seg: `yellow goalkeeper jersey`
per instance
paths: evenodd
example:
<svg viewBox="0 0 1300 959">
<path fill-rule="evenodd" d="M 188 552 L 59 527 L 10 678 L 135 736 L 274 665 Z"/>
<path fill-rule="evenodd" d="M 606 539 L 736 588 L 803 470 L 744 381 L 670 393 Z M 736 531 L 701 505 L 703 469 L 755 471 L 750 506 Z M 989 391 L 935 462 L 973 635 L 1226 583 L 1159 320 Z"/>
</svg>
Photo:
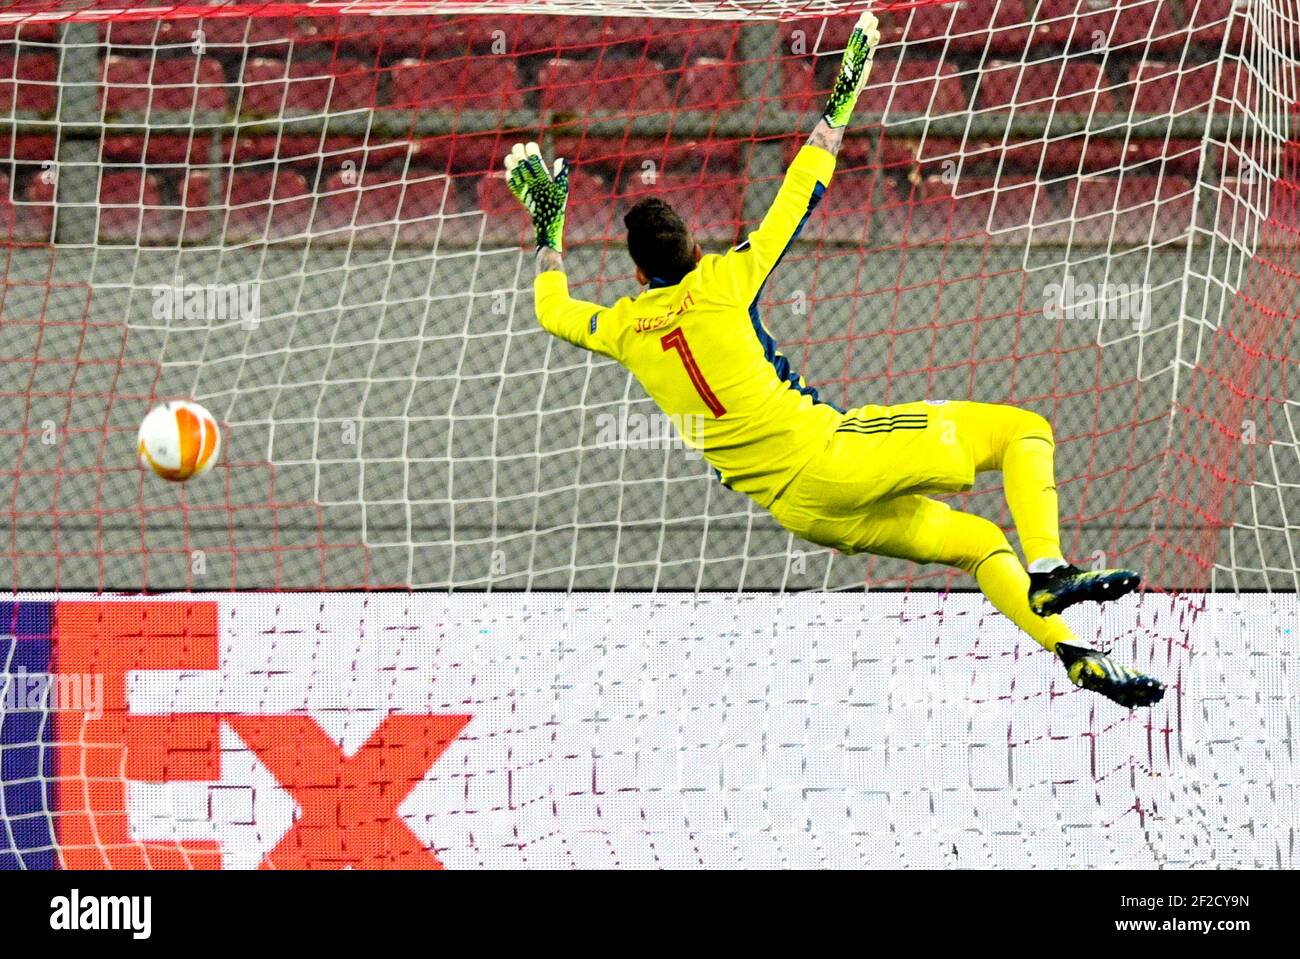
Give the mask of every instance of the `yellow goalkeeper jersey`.
<svg viewBox="0 0 1300 959">
<path fill-rule="evenodd" d="M 760 318 L 757 304 L 767 279 L 819 201 L 833 174 L 834 154 L 806 145 L 795 158 L 768 213 L 747 240 L 724 255 L 707 255 L 676 286 L 657 282 L 635 297 L 623 297 L 610 307 L 569 297 L 565 273 L 547 270 L 535 278 L 535 304 L 540 324 L 553 335 L 618 361 L 634 375 L 662 411 L 681 428 L 683 443 L 699 450 L 724 484 L 769 508 L 795 475 L 813 456 L 825 448 L 844 413 L 822 400 L 782 355 Z"/>
</svg>

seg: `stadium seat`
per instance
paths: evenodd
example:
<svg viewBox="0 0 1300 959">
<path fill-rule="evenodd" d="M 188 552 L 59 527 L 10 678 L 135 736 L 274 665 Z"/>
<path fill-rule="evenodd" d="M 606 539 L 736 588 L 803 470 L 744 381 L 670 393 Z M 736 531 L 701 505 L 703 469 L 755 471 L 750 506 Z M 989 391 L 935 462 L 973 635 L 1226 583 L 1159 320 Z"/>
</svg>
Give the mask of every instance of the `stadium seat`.
<svg viewBox="0 0 1300 959">
<path fill-rule="evenodd" d="M 212 174 L 204 170 L 193 170 L 184 176 L 179 186 L 181 198 L 179 235 L 184 243 L 198 243 L 209 239 L 213 217 L 210 207 L 212 200 L 211 190 Z"/>
<path fill-rule="evenodd" d="M 163 235 L 164 217 L 160 188 L 156 177 L 139 171 L 109 170 L 100 176 L 98 197 L 99 207 L 99 237 L 101 241 L 145 244 L 156 241 Z"/>
<path fill-rule="evenodd" d="M 734 107 L 738 103 L 740 95 L 739 74 L 736 65 L 717 58 L 700 58 L 684 69 L 679 80 L 677 95 L 678 109 L 715 111 Z"/>
<path fill-rule="evenodd" d="M 498 129 L 475 133 L 454 133 L 417 139 L 411 145 L 411 160 L 444 171 L 483 173 L 500 167 L 504 155 L 519 138 L 513 131 Z"/>
<path fill-rule="evenodd" d="M 1126 144 L 1122 141 L 1110 138 L 1073 134 L 1048 140 L 1013 141 L 1006 144 L 991 144 L 992 149 L 1001 154 L 1001 161 L 1007 169 L 1039 173 L 1044 176 L 1061 175 L 1078 175 L 1082 172 L 1094 173 L 1118 170 L 1125 161 L 1125 157 L 1136 153 L 1136 142 Z"/>
<path fill-rule="evenodd" d="M 671 204 L 691 229 L 697 241 L 704 244 L 733 243 L 738 235 L 745 182 L 736 175 L 711 174 L 700 172 L 660 172 L 647 184 L 638 174 L 626 181 L 619 198 L 616 220 L 621 232 L 622 216 L 635 202 L 650 196 L 658 197 Z"/>
<path fill-rule="evenodd" d="M 449 52 L 466 42 L 467 34 L 444 19 L 421 15 L 405 16 L 387 16 L 343 15 L 322 28 L 321 36 L 337 37 L 339 45 L 345 48 L 364 52 L 367 60 L 373 61 L 374 57 L 418 57 L 438 52 Z"/>
<path fill-rule="evenodd" d="M 191 48 L 200 41 L 207 47 L 249 50 L 251 56 L 285 55 L 292 44 L 309 42 L 317 37 L 315 18 L 296 19 L 287 17 L 255 16 L 251 17 L 219 17 L 204 19 L 190 17 L 156 20 L 129 20 L 101 23 L 99 27 L 100 42 L 117 47 L 157 47 L 160 51 L 170 48 Z"/>
<path fill-rule="evenodd" d="M 657 20 L 655 29 L 648 42 L 647 49 L 651 54 L 667 58 L 674 62 L 687 58 L 711 57 L 735 61 L 741 30 L 740 24 L 705 21 L 675 20 Z"/>
<path fill-rule="evenodd" d="M 621 177 L 640 174 L 647 169 L 679 171 L 704 167 L 717 171 L 733 171 L 739 167 L 741 144 L 733 140 L 689 140 L 674 138 L 666 142 L 664 137 L 630 137 L 626 140 L 613 140 L 597 137 L 571 136 L 557 136 L 554 143 L 555 155 L 566 158 L 571 164 L 615 181 Z M 500 167 L 502 156 L 496 155 L 492 163 Z"/>
<path fill-rule="evenodd" d="M 199 22 L 198 26 L 203 32 L 203 39 L 206 44 L 219 47 L 226 46 L 250 51 L 250 55 L 262 55 L 283 53 L 298 34 L 297 21 L 290 17 L 264 16 L 247 17 L 220 17 L 205 19 Z"/>
<path fill-rule="evenodd" d="M 105 111 L 110 115 L 128 112 L 163 111 L 189 112 L 193 110 L 220 111 L 226 108 L 226 94 L 222 67 L 218 61 L 209 57 L 188 57 L 164 59 L 110 55 L 101 62 L 101 75 L 104 81 L 101 89 Z"/>
<path fill-rule="evenodd" d="M 1140 56 L 1148 53 L 1182 49 L 1186 44 L 1185 32 L 1181 33 L 1173 15 L 1173 5 L 1164 0 L 1043 0 L 1044 7 L 1066 11 L 1074 20 L 1069 43 L 1076 48 L 1103 46 L 1107 49 Z M 1057 21 L 1057 29 L 1069 21 Z"/>
<path fill-rule="evenodd" d="M 870 242 L 873 210 L 873 192 L 882 180 L 889 181 L 878 170 L 860 169 L 838 173 L 805 229 L 804 239 L 836 243 L 848 243 L 864 245 Z"/>
<path fill-rule="evenodd" d="M 8 242 L 13 240 L 15 233 L 16 217 L 10 182 L 7 175 L 0 171 L 0 240 Z"/>
<path fill-rule="evenodd" d="M 318 221 L 325 230 L 343 230 L 363 241 L 391 240 L 395 229 L 400 230 L 399 239 L 405 242 L 428 243 L 437 237 L 442 218 L 461 212 L 454 183 L 446 176 L 418 170 L 399 171 L 367 170 L 359 177 L 336 172 L 328 179 L 318 215 L 325 219 Z"/>
<path fill-rule="evenodd" d="M 1049 226 L 1057 216 L 1048 190 L 1029 175 L 1006 175 L 997 178 L 968 175 L 954 179 L 943 175 L 932 175 L 913 185 L 906 202 L 886 210 L 886 234 L 891 241 L 908 243 L 955 242 L 1023 244 L 1030 226 L 1035 228 L 1035 239 L 1047 239 Z"/>
<path fill-rule="evenodd" d="M 296 60 L 291 63 L 279 58 L 251 57 L 245 63 L 242 78 L 243 85 L 240 113 L 253 116 L 278 116 L 288 113 L 316 115 L 373 107 L 376 103 L 377 73 L 364 67 L 357 61 L 324 61 Z"/>
<path fill-rule="evenodd" d="M 786 110 L 801 114 L 822 109 L 830 89 L 820 89 L 815 74 L 814 64 L 810 59 L 786 58 L 780 61 L 780 91 L 782 107 Z M 770 83 L 766 91 L 769 97 L 774 95 Z"/>
<path fill-rule="evenodd" d="M 645 52 L 646 45 L 652 35 L 658 32 L 659 20 L 640 20 L 628 17 L 609 17 L 575 16 L 547 23 L 551 31 L 542 38 L 546 44 L 560 50 L 562 57 L 594 55 L 602 50 L 607 53 L 620 51 L 633 56 L 639 56 Z"/>
<path fill-rule="evenodd" d="M 226 206 L 225 234 L 228 240 L 240 241 L 273 240 L 305 235 L 312 208 L 312 196 L 305 179 L 299 172 L 281 167 L 275 171 L 240 169 L 230 177 Z"/>
<path fill-rule="evenodd" d="M 1222 46 L 1225 35 L 1231 30 L 1228 47 L 1235 50 L 1245 49 L 1245 37 L 1250 28 L 1246 16 L 1246 8 L 1243 4 L 1238 8 L 1237 0 L 1184 0 L 1184 14 L 1193 42 L 1217 49 Z M 1234 17 L 1234 7 L 1237 11 Z"/>
<path fill-rule="evenodd" d="M 896 42 L 917 43 L 934 42 L 943 43 L 944 49 L 956 53 L 982 54 L 986 52 L 997 54 L 1019 53 L 1028 46 L 1030 31 L 1023 0 L 991 0 L 987 3 L 976 0 L 960 0 L 956 3 L 928 5 L 914 8 L 910 11 L 899 11 L 889 14 L 889 18 L 898 25 L 887 31 Z"/>
<path fill-rule="evenodd" d="M 1064 213 L 1074 221 L 1075 242 L 1092 243 L 1111 242 L 1126 246 L 1165 242 L 1185 236 L 1190 226 L 1193 206 L 1193 183 L 1184 177 L 1159 176 L 1130 172 L 1122 176 L 1084 176 L 1069 183 Z"/>
<path fill-rule="evenodd" d="M 1035 16 L 1035 42 L 1066 46 L 1076 49 L 1089 48 L 1112 50 L 1141 55 L 1149 51 L 1181 50 L 1186 44 L 1186 33 L 1180 31 L 1168 0 L 1039 0 Z"/>
<path fill-rule="evenodd" d="M 782 46 L 784 51 L 798 57 L 810 57 L 843 51 L 855 22 L 853 17 L 837 16 L 824 18 L 810 17 L 794 19 L 780 25 Z M 900 42 L 902 24 L 906 24 L 906 11 L 889 13 L 881 19 L 882 45 L 894 43 Z"/>
<path fill-rule="evenodd" d="M 207 163 L 209 159 L 210 139 L 206 137 L 181 134 L 156 134 L 146 137 L 140 134 L 120 134 L 103 137 L 102 159 L 122 164 L 141 165 L 197 165 Z"/>
<path fill-rule="evenodd" d="M 16 205 L 16 213 L 15 238 L 28 241 L 47 242 L 52 238 L 54 219 L 55 183 L 53 178 L 37 173 L 31 176 L 22 192 L 21 200 Z"/>
<path fill-rule="evenodd" d="M 500 111 L 522 109 L 524 103 L 513 58 L 467 57 L 444 61 L 401 60 L 392 68 L 390 102 L 398 108 L 428 108 L 458 113 L 463 110 Z"/>
<path fill-rule="evenodd" d="M 888 115 L 907 114 L 945 115 L 965 111 L 968 105 L 968 98 L 956 67 L 944 61 L 912 58 L 896 61 L 883 57 L 878 57 L 862 99 L 868 110 L 884 112 Z"/>
<path fill-rule="evenodd" d="M 1208 151 L 1209 169 L 1219 170 L 1217 159 L 1220 149 L 1214 144 L 1207 144 L 1200 140 L 1182 139 L 1171 139 L 1167 144 L 1158 139 L 1136 139 L 1130 143 L 1131 165 L 1140 165 L 1150 163 L 1162 163 L 1166 173 L 1175 173 L 1195 179 L 1201 170 L 1203 152 Z"/>
<path fill-rule="evenodd" d="M 622 113 L 644 113 L 666 110 L 671 107 L 671 99 L 662 67 L 647 60 L 602 60 L 598 63 L 566 59 L 553 59 L 543 66 L 538 77 L 542 91 L 542 107 L 545 112 L 586 114 L 594 112 Z"/>
<path fill-rule="evenodd" d="M 5 55 L 0 57 L 0 112 L 7 113 L 13 109 L 45 115 L 53 114 L 57 105 L 57 59 L 52 55 L 40 53 L 22 52 L 17 57 Z"/>
<path fill-rule="evenodd" d="M 1133 93 L 1133 112 L 1163 115 L 1206 107 L 1210 102 L 1214 86 L 1217 63 L 1212 62 L 1183 67 L 1173 63 L 1147 61 L 1131 67 L 1128 77 Z M 1231 65 L 1224 63 L 1225 70 Z"/>
<path fill-rule="evenodd" d="M 984 109 L 1013 107 L 1029 112 L 1076 112 L 1084 114 L 1110 112 L 1118 109 L 1114 95 L 1105 85 L 1106 81 L 1099 64 L 1077 60 L 1066 60 L 1062 62 L 1023 63 L 994 61 L 977 77 L 976 105 Z"/>
<path fill-rule="evenodd" d="M 126 20 L 100 23 L 98 29 L 100 42 L 117 47 L 129 47 L 136 46 L 164 48 L 171 47 L 187 47 L 194 43 L 201 27 L 201 21 L 194 18 L 154 20 Z"/>
<path fill-rule="evenodd" d="M 0 43 L 9 43 L 15 41 L 32 44 L 55 44 L 58 40 L 58 33 L 56 25 L 52 23 L 29 23 L 20 25 L 6 25 L 0 26 Z"/>
</svg>

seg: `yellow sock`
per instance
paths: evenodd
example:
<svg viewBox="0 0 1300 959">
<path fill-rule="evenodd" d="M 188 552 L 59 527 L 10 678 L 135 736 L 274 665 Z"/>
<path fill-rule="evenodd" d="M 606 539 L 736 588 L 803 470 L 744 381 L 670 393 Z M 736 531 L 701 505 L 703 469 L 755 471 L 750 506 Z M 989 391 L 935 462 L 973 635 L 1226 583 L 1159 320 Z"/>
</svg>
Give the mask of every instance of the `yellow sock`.
<svg viewBox="0 0 1300 959">
<path fill-rule="evenodd" d="M 1029 576 L 1019 560 L 1008 547 L 987 557 L 975 570 L 975 578 L 981 590 L 997 609 L 1010 619 L 1023 631 L 1049 651 L 1054 651 L 1058 642 L 1076 642 L 1077 638 L 1061 618 L 1056 615 L 1042 617 L 1032 612 L 1028 604 Z"/>
<path fill-rule="evenodd" d="M 1036 436 L 1023 436 L 1007 444 L 1002 463 L 1005 494 L 1025 555 L 1026 565 L 1040 559 L 1061 557 L 1058 511 L 1058 498 L 1054 480 L 1054 445 L 1047 439 Z"/>
</svg>

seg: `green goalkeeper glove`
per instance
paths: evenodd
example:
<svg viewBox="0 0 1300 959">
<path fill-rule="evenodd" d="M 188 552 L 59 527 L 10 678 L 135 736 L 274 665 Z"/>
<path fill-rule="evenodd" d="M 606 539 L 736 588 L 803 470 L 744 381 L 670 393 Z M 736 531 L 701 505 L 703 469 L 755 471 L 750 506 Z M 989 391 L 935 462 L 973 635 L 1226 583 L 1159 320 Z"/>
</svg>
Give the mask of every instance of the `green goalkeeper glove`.
<svg viewBox="0 0 1300 959">
<path fill-rule="evenodd" d="M 871 12 L 865 12 L 859 18 L 849 38 L 843 57 L 842 65 L 833 87 L 823 118 L 831 128 L 841 128 L 846 126 L 870 73 L 876 48 L 881 38 L 877 20 Z"/>
<path fill-rule="evenodd" d="M 547 247 L 562 253 L 565 213 L 569 188 L 569 168 L 566 160 L 556 158 L 552 171 L 548 171 L 542 159 L 539 147 L 534 141 L 527 144 L 516 144 L 504 160 L 508 187 L 528 212 L 536 230 L 538 247 Z"/>
</svg>

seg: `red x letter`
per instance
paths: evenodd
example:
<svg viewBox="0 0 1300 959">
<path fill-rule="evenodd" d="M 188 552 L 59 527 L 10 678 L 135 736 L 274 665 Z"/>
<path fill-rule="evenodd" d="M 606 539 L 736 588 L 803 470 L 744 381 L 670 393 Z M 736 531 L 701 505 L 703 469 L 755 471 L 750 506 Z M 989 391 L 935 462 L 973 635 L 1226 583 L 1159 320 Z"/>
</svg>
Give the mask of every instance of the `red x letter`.
<svg viewBox="0 0 1300 959">
<path fill-rule="evenodd" d="M 222 716 L 294 798 L 301 810 L 300 817 L 263 861 L 262 868 L 305 869 L 354 868 L 442 869 L 440 861 L 398 816 L 398 807 L 469 721 L 470 715 L 389 716 L 355 755 L 348 758 L 314 720 L 300 716 L 231 716 Z"/>
</svg>

